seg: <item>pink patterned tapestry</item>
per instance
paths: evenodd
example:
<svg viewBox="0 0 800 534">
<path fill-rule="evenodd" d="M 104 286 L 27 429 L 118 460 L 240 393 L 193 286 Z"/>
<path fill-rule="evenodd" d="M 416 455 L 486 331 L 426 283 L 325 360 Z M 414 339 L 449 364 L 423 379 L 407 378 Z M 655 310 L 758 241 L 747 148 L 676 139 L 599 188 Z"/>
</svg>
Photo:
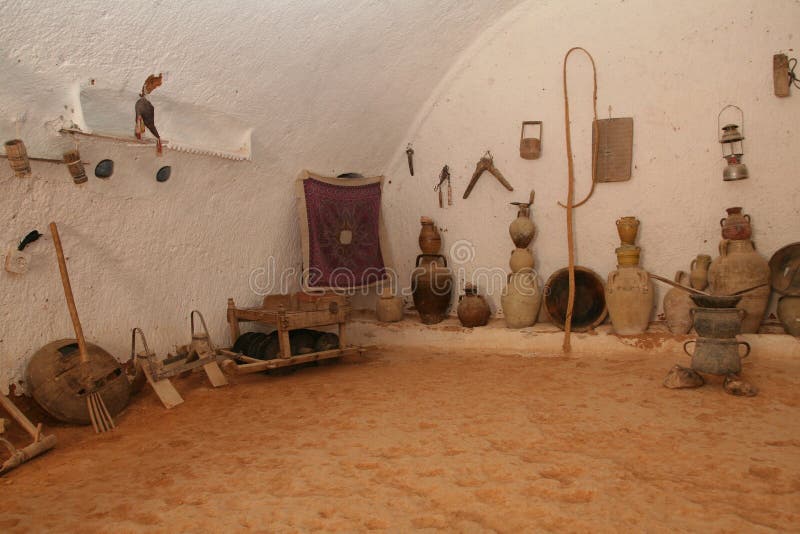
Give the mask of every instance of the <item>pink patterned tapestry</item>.
<svg viewBox="0 0 800 534">
<path fill-rule="evenodd" d="M 356 287 L 371 284 L 386 278 L 386 271 L 380 245 L 380 227 L 381 183 L 352 186 L 339 186 L 308 178 L 303 181 L 307 214 L 309 246 L 309 259 L 307 284 L 311 287 Z"/>
</svg>

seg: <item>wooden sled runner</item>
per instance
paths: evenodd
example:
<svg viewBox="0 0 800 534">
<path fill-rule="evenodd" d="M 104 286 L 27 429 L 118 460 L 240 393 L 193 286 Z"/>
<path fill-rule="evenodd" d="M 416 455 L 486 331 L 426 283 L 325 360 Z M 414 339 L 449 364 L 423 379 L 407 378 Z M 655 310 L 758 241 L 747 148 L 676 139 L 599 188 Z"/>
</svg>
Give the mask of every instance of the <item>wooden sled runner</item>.
<svg viewBox="0 0 800 534">
<path fill-rule="evenodd" d="M 262 308 L 237 308 L 233 299 L 228 299 L 228 307 L 227 314 L 232 341 L 236 341 L 240 335 L 240 322 L 256 322 L 274 327 L 277 331 L 279 346 L 279 357 L 268 360 L 261 360 L 227 349 L 220 349 L 221 353 L 230 359 L 223 364 L 226 372 L 242 374 L 258 372 L 310 362 L 364 353 L 369 347 L 346 346 L 346 323 L 349 319 L 350 309 L 349 299 L 345 296 L 332 293 L 313 295 L 302 293 L 288 295 L 274 295 L 265 297 Z M 293 330 L 332 325 L 338 326 L 339 348 L 292 356 L 289 332 Z"/>
</svg>

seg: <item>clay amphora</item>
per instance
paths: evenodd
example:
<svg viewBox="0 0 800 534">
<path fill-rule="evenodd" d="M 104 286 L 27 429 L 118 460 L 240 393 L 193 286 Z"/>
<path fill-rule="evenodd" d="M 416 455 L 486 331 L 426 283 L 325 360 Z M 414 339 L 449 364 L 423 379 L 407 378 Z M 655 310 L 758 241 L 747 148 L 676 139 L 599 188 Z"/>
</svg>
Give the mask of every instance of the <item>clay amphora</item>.
<svg viewBox="0 0 800 534">
<path fill-rule="evenodd" d="M 742 214 L 742 207 L 732 207 L 726 209 L 728 216 L 720 220 L 720 225 L 722 229 L 722 237 L 725 239 L 739 240 L 750 239 L 752 234 L 750 219 L 749 215 Z"/>
<path fill-rule="evenodd" d="M 653 308 L 654 289 L 648 273 L 639 267 L 621 267 L 609 274 L 605 290 L 605 298 L 612 324 L 616 333 L 622 335 L 642 334 L 647 329 Z"/>
<path fill-rule="evenodd" d="M 528 249 L 521 248 L 517 248 L 512 251 L 509 263 L 512 272 L 519 272 L 526 270 L 533 269 L 535 264 L 535 260 L 532 254 Z"/>
<path fill-rule="evenodd" d="M 487 325 L 490 315 L 490 310 L 489 306 L 483 297 L 477 294 L 477 289 L 471 284 L 466 284 L 465 289 L 465 294 L 459 298 L 459 303 L 457 309 L 457 315 L 462 325 L 466 327 L 475 327 Z"/>
<path fill-rule="evenodd" d="M 397 322 L 402 320 L 404 315 L 404 303 L 402 298 L 394 295 L 387 291 L 379 297 L 376 307 L 376 311 L 377 319 L 382 322 Z"/>
<path fill-rule="evenodd" d="M 434 221 L 428 217 L 421 217 L 420 221 L 422 226 L 419 236 L 419 245 L 423 254 L 430 255 L 438 254 L 441 248 L 441 238 L 437 229 L 434 225 Z"/>
<path fill-rule="evenodd" d="M 713 260 L 708 270 L 709 292 L 713 295 L 730 295 L 738 291 L 750 288 L 769 281 L 770 273 L 769 267 L 766 259 L 756 252 L 754 243 L 750 239 L 740 240 L 731 240 L 723 239 L 719 246 L 720 256 Z M 747 312 L 742 323 L 742 333 L 757 333 L 766 309 L 770 291 L 769 285 L 744 293 L 737 307 Z"/>
<path fill-rule="evenodd" d="M 740 342 L 735 339 L 717 339 L 700 337 L 696 340 L 689 340 L 684 343 L 684 350 L 692 359 L 691 367 L 696 371 L 716 375 L 738 374 L 741 370 L 741 359 L 748 356 L 750 352 L 750 345 L 746 342 Z M 745 345 L 746 353 L 741 357 L 739 353 L 739 345 Z M 696 344 L 693 353 L 689 353 L 687 347 L 691 342 Z"/>
<path fill-rule="evenodd" d="M 420 254 L 416 260 L 416 267 L 411 275 L 411 286 L 414 303 L 423 324 L 433 324 L 441 322 L 447 315 L 453 288 L 453 277 L 451 272 L 447 267 L 446 257 L 436 254 Z M 427 260 L 420 266 L 422 259 Z"/>
<path fill-rule="evenodd" d="M 507 328 L 524 328 L 534 325 L 537 321 L 542 300 L 542 293 L 539 280 L 535 272 L 531 270 L 508 274 L 507 283 L 501 296 L 501 303 Z"/>
<path fill-rule="evenodd" d="M 509 225 L 509 232 L 512 240 L 517 248 L 526 248 L 531 242 L 535 236 L 536 230 L 535 225 L 530 217 L 530 210 L 528 206 L 520 206 L 517 218 Z"/>
<path fill-rule="evenodd" d="M 633 216 L 628 216 L 618 219 L 616 222 L 618 232 L 622 245 L 634 245 L 638 231 L 639 221 Z"/>
<path fill-rule="evenodd" d="M 700 254 L 691 262 L 691 272 L 689 280 L 691 285 L 694 289 L 703 290 L 708 286 L 708 269 L 711 263 L 711 259 L 710 255 Z"/>
<path fill-rule="evenodd" d="M 727 339 L 735 338 L 741 331 L 741 324 L 746 314 L 744 310 L 737 308 L 703 308 L 697 307 L 691 309 L 690 312 L 694 328 L 699 336 L 708 338 Z"/>
<path fill-rule="evenodd" d="M 667 325 L 671 333 L 678 335 L 683 335 L 688 333 L 692 327 L 692 319 L 690 315 L 690 311 L 693 306 L 691 299 L 688 292 L 678 288 L 672 287 L 665 295 L 663 301 L 663 307 Z M 674 280 L 679 283 L 687 286 L 689 279 L 689 275 L 683 271 L 677 271 Z"/>
<path fill-rule="evenodd" d="M 787 333 L 796 337 L 800 337 L 800 296 L 784 296 L 779 299 L 777 310 L 777 314 Z"/>
</svg>

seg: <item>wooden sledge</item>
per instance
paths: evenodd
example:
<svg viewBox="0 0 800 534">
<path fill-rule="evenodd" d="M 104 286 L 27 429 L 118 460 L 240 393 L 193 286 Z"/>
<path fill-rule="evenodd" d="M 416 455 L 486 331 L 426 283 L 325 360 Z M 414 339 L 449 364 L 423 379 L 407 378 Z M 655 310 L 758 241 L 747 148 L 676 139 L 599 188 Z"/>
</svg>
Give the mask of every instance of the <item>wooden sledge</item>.
<svg viewBox="0 0 800 534">
<path fill-rule="evenodd" d="M 277 331 L 280 350 L 278 359 L 261 360 L 221 348 L 220 353 L 229 358 L 223 365 L 226 371 L 233 374 L 246 374 L 322 360 L 364 353 L 369 347 L 347 346 L 345 335 L 351 309 L 347 296 L 334 293 L 314 294 L 297 293 L 288 295 L 266 295 L 261 308 L 237 308 L 232 298 L 228 299 L 227 316 L 233 343 L 241 336 L 239 322 L 255 322 L 274 327 Z M 334 349 L 292 356 L 289 333 L 292 330 L 332 325 L 338 326 L 339 347 Z"/>
<path fill-rule="evenodd" d="M 0 404 L 7 412 L 32 438 L 33 442 L 29 445 L 19 450 L 7 440 L 0 438 L 0 445 L 4 445 L 11 453 L 11 457 L 0 466 L 0 475 L 5 473 L 41 454 L 53 448 L 58 441 L 54 435 L 43 435 L 41 423 L 35 426 L 31 422 L 7 397 L 0 395 Z"/>
<path fill-rule="evenodd" d="M 196 309 L 190 315 L 192 340 L 184 353 L 159 361 L 154 352 L 150 351 L 143 333 L 140 328 L 134 328 L 132 332 L 132 357 L 161 401 L 168 410 L 184 402 L 182 398 L 169 379 L 173 377 L 202 367 L 213 387 L 220 387 L 229 384 L 218 364 L 219 356 L 211 341 L 203 316 Z M 199 317 L 204 329 L 202 333 L 195 332 L 194 319 L 195 312 Z M 143 353 L 136 353 L 136 332 L 140 334 L 144 351 Z"/>
</svg>

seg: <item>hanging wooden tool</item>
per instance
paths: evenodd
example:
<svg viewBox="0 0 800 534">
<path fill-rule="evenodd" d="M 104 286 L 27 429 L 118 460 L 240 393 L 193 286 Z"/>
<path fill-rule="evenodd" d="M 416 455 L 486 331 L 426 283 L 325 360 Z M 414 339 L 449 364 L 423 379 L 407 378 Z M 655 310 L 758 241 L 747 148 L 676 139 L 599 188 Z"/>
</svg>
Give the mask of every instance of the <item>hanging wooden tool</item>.
<svg viewBox="0 0 800 534">
<path fill-rule="evenodd" d="M 575 299 L 575 252 L 574 247 L 573 208 L 580 206 L 589 199 L 594 189 L 597 158 L 597 144 L 593 142 L 592 151 L 592 183 L 590 191 L 586 198 L 577 204 L 574 204 L 574 170 L 570 126 L 570 118 L 567 79 L 567 64 L 570 54 L 574 51 L 579 50 L 585 53 L 591 62 L 593 74 L 593 108 L 594 112 L 593 131 L 593 138 L 597 139 L 597 81 L 595 63 L 590 53 L 582 47 L 573 47 L 566 53 L 563 63 L 563 84 L 565 111 L 565 122 L 566 150 L 568 173 L 568 195 L 566 205 L 559 203 L 562 207 L 566 208 L 567 225 L 569 290 L 567 308 L 564 327 L 565 335 L 562 347 L 564 352 L 571 352 L 571 328 Z"/>
<path fill-rule="evenodd" d="M 407 146 L 406 152 L 409 170 L 411 176 L 414 176 L 414 171 L 413 160 L 414 150 L 411 145 L 410 142 Z"/>
<path fill-rule="evenodd" d="M 5 473 L 27 461 L 53 448 L 56 444 L 57 440 L 54 435 L 43 435 L 41 423 L 34 426 L 28 418 L 16 407 L 11 400 L 4 396 L 0 396 L 0 404 L 11 417 L 30 435 L 33 440 L 31 444 L 21 449 L 18 449 L 6 439 L 0 438 L 0 445 L 4 445 L 8 450 L 11 456 L 6 461 L 0 465 L 0 475 Z"/>
<path fill-rule="evenodd" d="M 490 151 L 487 151 L 485 155 L 480 159 L 476 166 L 476 168 L 471 180 L 463 196 L 466 200 L 484 171 L 490 172 L 507 190 L 512 191 L 514 190 L 510 183 L 506 180 L 502 174 L 495 166 L 493 162 L 493 157 Z"/>
<path fill-rule="evenodd" d="M 446 181 L 447 193 L 447 205 L 452 207 L 452 195 L 451 178 L 448 165 L 445 165 L 441 171 L 438 184 L 434 187 L 434 191 L 438 192 L 439 207 L 444 208 L 443 197 L 443 187 Z"/>
</svg>

